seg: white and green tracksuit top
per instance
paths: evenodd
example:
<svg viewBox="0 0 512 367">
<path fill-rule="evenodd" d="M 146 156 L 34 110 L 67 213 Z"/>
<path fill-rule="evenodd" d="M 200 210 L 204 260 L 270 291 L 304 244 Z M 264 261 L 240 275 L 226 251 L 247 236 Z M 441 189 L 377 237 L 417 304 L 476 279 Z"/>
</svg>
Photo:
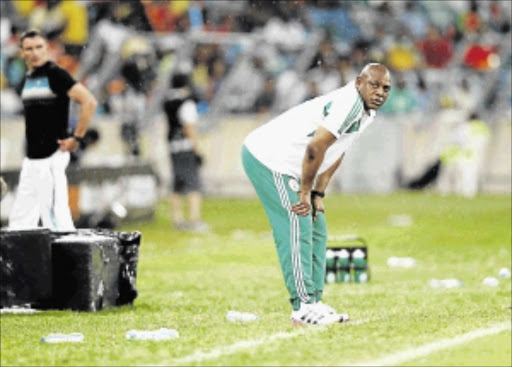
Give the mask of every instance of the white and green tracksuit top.
<svg viewBox="0 0 512 367">
<path fill-rule="evenodd" d="M 375 110 L 365 111 L 363 101 L 356 88 L 354 81 L 343 87 L 326 94 L 307 101 L 287 111 L 251 132 L 246 138 L 244 143 L 248 150 L 263 164 L 273 171 L 292 176 L 300 180 L 302 172 L 302 165 L 307 144 L 308 144 L 319 126 L 324 127 L 336 137 L 337 141 L 326 151 L 324 160 L 319 169 L 318 174 L 322 173 L 335 163 L 360 135 L 373 121 L 376 115 Z"/>
</svg>

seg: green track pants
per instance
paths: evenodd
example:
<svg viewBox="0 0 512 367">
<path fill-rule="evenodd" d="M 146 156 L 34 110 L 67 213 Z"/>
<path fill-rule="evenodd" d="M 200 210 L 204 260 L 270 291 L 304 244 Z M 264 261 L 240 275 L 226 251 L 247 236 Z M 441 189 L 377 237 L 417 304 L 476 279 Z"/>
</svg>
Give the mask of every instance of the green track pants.
<svg viewBox="0 0 512 367">
<path fill-rule="evenodd" d="M 299 200 L 298 195 L 299 184 L 295 178 L 272 171 L 257 160 L 244 145 L 242 149 L 242 161 L 246 173 L 252 183 L 259 198 L 265 210 L 273 231 L 273 235 L 285 283 L 290 295 L 290 301 L 295 311 L 299 308 L 301 303 L 313 303 L 321 299 L 324 285 L 327 237 L 327 228 L 324 213 L 319 212 L 317 218 L 313 223 L 311 214 L 307 216 L 299 216 L 291 211 L 291 206 Z"/>
</svg>

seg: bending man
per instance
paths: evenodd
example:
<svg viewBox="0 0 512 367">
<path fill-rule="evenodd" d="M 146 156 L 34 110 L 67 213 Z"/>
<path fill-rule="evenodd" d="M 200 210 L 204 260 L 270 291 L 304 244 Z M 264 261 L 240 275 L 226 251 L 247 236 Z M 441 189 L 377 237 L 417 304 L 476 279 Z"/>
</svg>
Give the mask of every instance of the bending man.
<svg viewBox="0 0 512 367">
<path fill-rule="evenodd" d="M 295 324 L 331 324 L 348 320 L 348 315 L 338 313 L 331 307 L 321 301 L 324 284 L 327 238 L 327 228 L 324 216 L 324 193 L 330 179 L 341 163 L 345 152 L 374 120 L 377 110 L 385 103 L 391 88 L 390 73 L 383 64 L 368 64 L 354 81 L 341 88 L 303 103 L 287 111 L 250 133 L 245 140 L 242 150 L 242 159 L 245 171 L 253 185 L 270 221 L 283 275 L 293 309 L 290 320 Z"/>
</svg>

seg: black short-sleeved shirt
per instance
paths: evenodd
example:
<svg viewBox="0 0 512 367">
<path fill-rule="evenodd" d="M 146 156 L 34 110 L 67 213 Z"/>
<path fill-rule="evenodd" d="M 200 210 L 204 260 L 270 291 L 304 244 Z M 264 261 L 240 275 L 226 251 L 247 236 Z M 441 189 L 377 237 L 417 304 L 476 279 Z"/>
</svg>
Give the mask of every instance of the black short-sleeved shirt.
<svg viewBox="0 0 512 367">
<path fill-rule="evenodd" d="M 68 92 L 76 82 L 67 71 L 59 67 L 54 62 L 48 62 L 42 66 L 27 74 L 21 86 L 21 97 L 23 102 L 24 108 L 26 128 L 27 150 L 27 158 L 36 159 L 46 158 L 52 155 L 58 148 L 57 140 L 69 136 L 67 131 L 68 125 L 70 99 L 67 94 Z"/>
</svg>

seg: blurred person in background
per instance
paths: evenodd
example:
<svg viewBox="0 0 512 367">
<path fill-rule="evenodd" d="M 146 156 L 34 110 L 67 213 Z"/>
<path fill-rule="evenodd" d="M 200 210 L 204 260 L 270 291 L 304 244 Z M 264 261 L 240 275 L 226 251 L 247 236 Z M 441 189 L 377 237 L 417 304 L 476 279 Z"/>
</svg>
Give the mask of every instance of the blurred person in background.
<svg viewBox="0 0 512 367">
<path fill-rule="evenodd" d="M 40 219 L 44 227 L 54 230 L 73 230 L 74 226 L 69 208 L 67 179 L 65 170 L 70 160 L 70 152 L 76 150 L 79 143 L 84 137 L 97 104 L 95 97 L 81 84 L 76 82 L 67 72 L 49 60 L 47 41 L 38 30 L 29 30 L 20 36 L 20 54 L 26 63 L 28 71 L 22 84 L 20 92 L 24 107 L 26 130 L 27 155 L 23 162 L 16 197 L 9 216 L 9 227 L 15 229 L 36 228 Z M 81 106 L 77 125 L 72 135 L 68 134 L 69 105 L 71 98 Z"/>
<path fill-rule="evenodd" d="M 148 40 L 142 37 L 131 37 L 123 43 L 121 50 L 121 60 L 120 73 L 125 83 L 125 87 L 121 94 L 120 102 L 121 132 L 121 136 L 129 156 L 136 157 L 140 157 L 140 133 L 143 123 L 143 116 L 148 104 L 148 95 L 151 93 L 156 76 L 154 68 L 155 60 L 155 54 L 152 46 Z"/>
<path fill-rule="evenodd" d="M 253 108 L 255 113 L 267 113 L 271 111 L 275 98 L 276 92 L 274 82 L 271 77 L 267 77 L 264 87 L 263 91 L 259 95 L 256 100 Z"/>
<path fill-rule="evenodd" d="M 202 221 L 201 216 L 202 195 L 201 190 L 200 168 L 202 164 L 202 157 L 200 153 L 196 129 L 196 125 L 198 121 L 198 114 L 196 104 L 192 96 L 188 75 L 180 73 L 171 76 L 170 86 L 162 106 L 167 118 L 168 125 L 168 142 L 173 174 L 173 180 L 172 193 L 170 199 L 174 227 L 178 230 L 188 230 L 196 232 L 205 232 L 209 230 L 209 225 Z M 188 221 L 185 218 L 182 199 L 187 196 L 189 207 Z"/>
<path fill-rule="evenodd" d="M 453 126 L 448 143 L 441 155 L 442 168 L 438 182 L 438 188 L 441 194 L 453 194 L 470 198 L 474 197 L 478 193 L 480 181 L 479 180 L 490 135 L 489 129 L 486 123 L 474 112 L 467 119 Z"/>
<path fill-rule="evenodd" d="M 325 94 L 338 88 L 341 86 L 341 75 L 337 67 L 338 60 L 336 56 L 333 60 L 327 60 L 320 62 L 318 66 L 310 70 L 307 75 L 307 79 L 315 82 L 319 90 L 320 94 Z"/>
<path fill-rule="evenodd" d="M 327 230 L 323 198 L 330 179 L 342 162 L 345 152 L 374 120 L 377 111 L 385 102 L 391 89 L 391 78 L 388 69 L 383 64 L 368 64 L 354 81 L 339 89 L 296 106 L 256 129 L 246 137 L 242 150 L 242 160 L 245 171 L 255 189 L 270 222 L 286 286 L 289 292 L 292 306 L 291 323 L 296 324 L 332 324 L 349 320 L 347 315 L 338 313 L 331 307 L 321 301 L 324 287 L 326 262 Z"/>
<path fill-rule="evenodd" d="M 417 39 L 425 36 L 428 30 L 428 17 L 424 10 L 420 8 L 422 7 L 421 3 L 415 0 L 406 0 L 404 11 L 398 15 L 399 20 L 403 23 L 412 36 Z"/>
<path fill-rule="evenodd" d="M 417 64 L 417 59 L 415 46 L 413 42 L 407 34 L 405 29 L 401 28 L 399 32 L 395 36 L 391 46 L 388 49 L 386 55 L 387 63 L 392 70 L 399 71 L 406 71 L 411 70 L 416 68 Z"/>
<path fill-rule="evenodd" d="M 417 107 L 416 97 L 412 90 L 408 87 L 406 82 L 402 74 L 399 74 L 397 78 L 396 86 L 389 95 L 388 103 L 380 110 L 384 113 L 401 114 L 406 114 L 415 111 Z"/>
<path fill-rule="evenodd" d="M 417 42 L 417 46 L 423 55 L 424 62 L 426 67 L 440 69 L 446 67 L 452 59 L 453 55 L 453 40 L 450 35 L 441 35 L 438 29 L 432 25 L 429 30 L 427 36 L 423 39 Z"/>
<path fill-rule="evenodd" d="M 81 67 L 78 76 L 78 80 L 86 80 L 89 88 L 103 103 L 108 97 L 105 89 L 109 82 L 119 73 L 122 62 L 123 47 L 125 47 L 127 40 L 139 37 L 140 33 L 148 32 L 152 30 L 143 5 L 139 0 L 118 2 L 106 1 L 96 2 L 90 5 L 96 12 L 95 24 L 91 33 L 90 43 L 81 56 Z"/>
<path fill-rule="evenodd" d="M 489 2 L 489 17 L 488 24 L 491 29 L 496 32 L 505 34 L 510 32 L 511 27 L 510 12 L 508 12 L 508 18 L 507 15 L 507 10 L 503 9 L 502 4 L 498 1 L 494 0 Z"/>
</svg>

